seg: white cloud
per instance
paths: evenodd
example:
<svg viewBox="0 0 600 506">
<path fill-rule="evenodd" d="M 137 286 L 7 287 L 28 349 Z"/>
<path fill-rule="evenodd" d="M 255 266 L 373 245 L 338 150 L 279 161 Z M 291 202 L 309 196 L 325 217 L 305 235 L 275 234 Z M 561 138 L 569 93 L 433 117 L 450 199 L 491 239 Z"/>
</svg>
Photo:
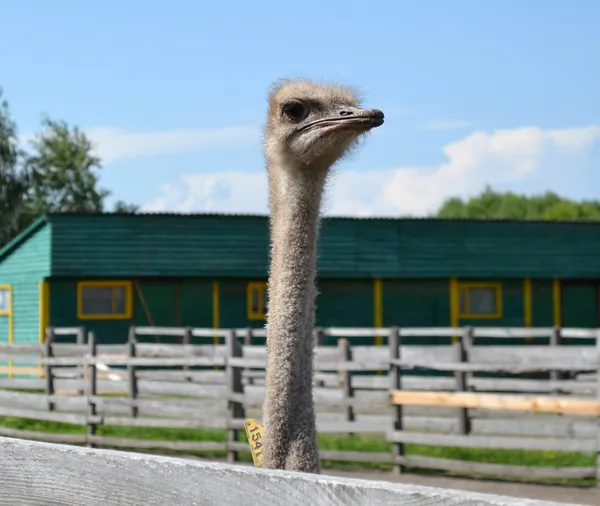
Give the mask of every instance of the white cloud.
<svg viewBox="0 0 600 506">
<path fill-rule="evenodd" d="M 422 123 L 420 128 L 427 130 L 436 130 L 442 131 L 457 130 L 466 128 L 472 125 L 470 122 L 463 120 L 434 120 Z"/>
<path fill-rule="evenodd" d="M 256 142 L 259 137 L 258 129 L 251 127 L 231 127 L 219 129 L 176 130 L 149 132 L 134 132 L 112 127 L 96 127 L 85 131 L 89 138 L 96 146 L 95 151 L 105 165 L 120 159 L 185 151 L 193 151 L 214 148 L 221 148 L 248 142 Z"/>
<path fill-rule="evenodd" d="M 403 167 L 391 169 L 365 171 L 347 171 L 342 168 L 335 174 L 330 186 L 325 209 L 327 214 L 373 216 L 423 215 L 434 212 L 445 199 L 452 196 L 466 197 L 480 191 L 486 183 L 494 186 L 521 182 L 547 171 L 558 156 L 578 157 L 600 139 L 600 126 L 593 125 L 577 128 L 546 130 L 534 127 L 499 130 L 492 132 L 477 131 L 442 148 L 446 161 L 436 166 L 428 167 Z M 163 187 L 158 198 L 145 206 L 146 210 L 237 212 L 251 212 L 266 213 L 267 199 L 266 176 L 262 173 L 233 172 L 223 173 L 188 174 L 177 182 Z"/>
<path fill-rule="evenodd" d="M 267 195 L 266 174 L 231 171 L 226 172 L 184 175 L 179 181 L 162 186 L 160 196 L 142 206 L 142 210 L 148 212 L 159 212 L 163 211 L 182 212 L 204 211 L 209 212 L 267 213 Z"/>
<path fill-rule="evenodd" d="M 121 159 L 181 152 L 230 147 L 242 144 L 259 142 L 261 132 L 257 127 L 227 127 L 219 129 L 189 129 L 158 131 L 129 131 L 114 127 L 95 127 L 84 130 L 87 136 L 94 146 L 94 154 L 100 158 L 104 166 Z M 24 133 L 19 136 L 19 142 L 22 148 L 29 149 L 29 144 L 37 135 L 33 133 Z"/>
</svg>

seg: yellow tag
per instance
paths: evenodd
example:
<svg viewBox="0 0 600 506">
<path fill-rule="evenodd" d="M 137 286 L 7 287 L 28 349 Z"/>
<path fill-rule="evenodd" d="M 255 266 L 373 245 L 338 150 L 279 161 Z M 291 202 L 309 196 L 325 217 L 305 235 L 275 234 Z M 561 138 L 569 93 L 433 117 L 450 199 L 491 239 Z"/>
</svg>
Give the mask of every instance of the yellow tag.
<svg viewBox="0 0 600 506">
<path fill-rule="evenodd" d="M 244 426 L 249 443 L 252 456 L 255 467 L 262 467 L 263 463 L 263 435 L 264 433 L 262 424 L 257 419 L 249 419 L 245 421 Z"/>
</svg>

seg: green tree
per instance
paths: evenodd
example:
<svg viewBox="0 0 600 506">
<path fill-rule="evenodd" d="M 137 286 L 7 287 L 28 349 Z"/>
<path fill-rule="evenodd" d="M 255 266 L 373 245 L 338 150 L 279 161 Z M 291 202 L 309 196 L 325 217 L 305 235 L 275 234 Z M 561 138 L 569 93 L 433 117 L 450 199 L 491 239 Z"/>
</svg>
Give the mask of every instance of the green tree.
<svg viewBox="0 0 600 506">
<path fill-rule="evenodd" d="M 437 217 L 444 218 L 481 218 L 514 219 L 520 220 L 527 219 L 562 221 L 569 220 L 600 220 L 600 201 L 585 201 L 577 202 L 561 197 L 552 191 L 532 196 L 521 195 L 511 192 L 496 192 L 488 185 L 481 194 L 465 200 L 455 197 L 447 199 L 438 210 Z"/>
<path fill-rule="evenodd" d="M 139 210 L 139 206 L 134 204 L 130 204 L 125 202 L 121 200 L 119 200 L 114 204 L 113 209 L 113 211 L 117 213 L 129 213 L 134 214 L 138 212 Z"/>
<path fill-rule="evenodd" d="M 0 87 L 0 218 L 0 248 L 41 215 L 48 212 L 103 212 L 108 191 L 99 187 L 98 173 L 101 168 L 101 160 L 93 154 L 93 145 L 86 135 L 77 126 L 70 126 L 67 122 L 43 118 L 41 131 L 34 138 L 27 153 L 20 149 L 17 134 L 17 126 L 11 117 L 8 104 Z M 113 206 L 116 212 L 136 213 L 138 206 L 119 201 Z"/>
<path fill-rule="evenodd" d="M 0 248 L 12 239 L 19 229 L 20 218 L 24 204 L 24 198 L 27 182 L 25 173 L 19 165 L 21 160 L 22 154 L 18 147 L 18 141 L 16 124 L 11 117 L 8 103 L 3 97 L 3 91 L 0 87 L 0 219 Z"/>
<path fill-rule="evenodd" d="M 55 121 L 45 117 L 42 123 L 43 129 L 30 144 L 34 152 L 28 156 L 25 162 L 29 178 L 26 202 L 28 211 L 34 218 L 46 212 L 102 212 L 104 208 L 104 200 L 110 194 L 107 190 L 99 188 L 97 171 L 101 168 L 100 159 L 92 154 L 93 146 L 85 134 L 77 126 L 71 127 L 64 121 Z"/>
</svg>

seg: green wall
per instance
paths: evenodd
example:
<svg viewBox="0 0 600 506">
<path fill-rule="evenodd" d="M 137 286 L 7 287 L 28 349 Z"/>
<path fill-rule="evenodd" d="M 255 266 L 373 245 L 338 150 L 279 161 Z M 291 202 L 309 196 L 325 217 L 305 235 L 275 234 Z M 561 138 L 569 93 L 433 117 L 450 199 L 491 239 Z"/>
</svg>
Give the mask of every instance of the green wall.
<svg viewBox="0 0 600 506">
<path fill-rule="evenodd" d="M 247 284 L 249 281 L 256 282 L 266 282 L 266 279 L 254 278 L 252 280 L 238 279 L 222 279 L 218 281 L 219 289 L 219 323 L 221 328 L 265 328 L 265 320 L 254 320 L 248 319 L 247 308 Z M 254 338 L 254 344 L 264 344 L 264 338 Z"/>
<path fill-rule="evenodd" d="M 131 320 L 77 320 L 76 281 L 69 279 L 52 279 L 50 283 L 50 323 L 55 326 L 73 326 L 84 325 L 87 329 L 96 331 L 102 343 L 123 342 L 127 337 L 129 325 L 146 326 L 151 325 L 173 327 L 185 326 L 209 328 L 213 326 L 213 280 L 202 278 L 138 280 L 142 297 L 133 289 L 133 316 Z M 451 326 L 449 279 L 405 280 L 383 279 L 381 287 L 381 317 L 383 326 L 416 327 L 440 327 Z M 318 291 L 316 325 L 322 327 L 374 327 L 377 320 L 374 299 L 374 279 L 320 279 L 316 282 Z M 265 320 L 249 320 L 247 313 L 247 282 L 261 280 L 254 277 L 250 280 L 229 278 L 218 280 L 218 319 L 220 328 L 264 328 Z M 564 283 L 562 287 L 562 311 L 563 325 L 571 327 L 596 327 L 598 323 L 598 286 L 596 282 Z M 524 293 L 523 279 L 502 280 L 502 317 L 497 319 L 459 319 L 459 325 L 521 327 L 525 325 Z M 532 293 L 531 314 L 533 327 L 549 327 L 553 325 L 553 280 L 531 280 Z M 440 343 L 440 337 L 408 339 L 414 343 Z M 353 344 L 373 344 L 373 338 L 352 338 Z M 161 342 L 175 342 L 179 339 L 160 336 Z M 338 338 L 326 338 L 326 344 L 335 345 Z M 31 310 L 35 315 L 34 324 L 37 324 L 37 307 Z M 212 342 L 212 338 L 199 339 L 195 342 Z M 494 282 L 497 280 L 481 279 L 472 281 Z M 148 336 L 146 340 L 155 341 L 154 336 Z"/>
<path fill-rule="evenodd" d="M 26 241 L 7 255 L 0 263 L 0 284 L 7 284 L 12 286 L 12 310 L 14 342 L 25 343 L 37 343 L 39 339 L 39 282 L 49 275 L 50 265 L 50 227 L 46 225 L 40 228 Z M 8 338 L 8 327 L 7 323 L 0 327 L 0 341 L 6 342 Z"/>
<path fill-rule="evenodd" d="M 374 327 L 373 280 L 366 279 L 362 280 L 341 280 L 319 279 L 316 284 L 318 293 L 316 304 L 316 325 L 320 327 Z M 355 337 L 350 340 L 355 345 L 373 344 L 373 338 L 361 337 Z M 326 337 L 324 341 L 325 345 L 336 345 L 339 338 L 335 337 Z"/>
<path fill-rule="evenodd" d="M 564 282 L 562 286 L 562 325 L 565 327 L 598 327 L 598 284 L 591 282 Z"/>
<path fill-rule="evenodd" d="M 554 325 L 553 304 L 553 284 L 552 280 L 532 280 L 532 327 L 550 327 Z"/>
<path fill-rule="evenodd" d="M 177 279 L 149 280 L 139 280 L 139 291 L 132 285 L 133 314 L 131 319 L 99 320 L 89 319 L 79 320 L 77 316 L 77 281 L 69 279 L 52 279 L 50 283 L 50 323 L 56 327 L 85 326 L 87 331 L 95 331 L 101 343 L 123 343 L 127 338 L 129 328 L 132 324 L 138 326 L 178 327 L 182 326 L 212 327 L 212 280 L 182 280 Z M 176 338 L 165 336 L 158 336 L 161 342 L 180 342 Z M 156 341 L 156 336 L 145 336 L 142 340 Z M 62 340 L 73 340 L 69 336 Z"/>
<path fill-rule="evenodd" d="M 418 327 L 450 326 L 450 313 L 449 280 L 445 279 L 433 280 L 394 280 L 384 279 L 383 284 L 383 326 Z M 408 342 L 417 342 L 425 344 L 431 342 L 436 342 L 435 338 L 411 338 Z"/>
</svg>

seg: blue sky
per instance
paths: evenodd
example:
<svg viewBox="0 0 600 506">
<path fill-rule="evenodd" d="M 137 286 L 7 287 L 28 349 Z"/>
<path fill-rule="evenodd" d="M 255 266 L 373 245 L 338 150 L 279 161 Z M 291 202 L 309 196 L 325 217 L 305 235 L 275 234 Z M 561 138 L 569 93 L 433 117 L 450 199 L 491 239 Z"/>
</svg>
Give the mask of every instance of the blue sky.
<svg viewBox="0 0 600 506">
<path fill-rule="evenodd" d="M 0 19 L 0 82 L 24 137 L 38 129 L 42 113 L 77 124 L 88 132 L 104 162 L 100 181 L 117 198 L 138 203 L 148 210 L 266 212 L 266 189 L 259 133 L 266 113 L 266 93 L 272 81 L 282 77 L 304 77 L 359 86 L 368 105 L 386 112 L 386 124 L 372 133 L 362 149 L 351 159 L 339 164 L 325 209 L 330 214 L 359 215 L 427 214 L 448 196 L 477 194 L 487 182 L 495 187 L 530 193 L 551 189 L 572 198 L 598 198 L 600 150 L 600 3 L 596 0 L 525 0 L 313 1 L 286 3 L 273 1 L 200 3 L 189 0 L 149 1 L 14 0 L 4 2 Z"/>
</svg>

